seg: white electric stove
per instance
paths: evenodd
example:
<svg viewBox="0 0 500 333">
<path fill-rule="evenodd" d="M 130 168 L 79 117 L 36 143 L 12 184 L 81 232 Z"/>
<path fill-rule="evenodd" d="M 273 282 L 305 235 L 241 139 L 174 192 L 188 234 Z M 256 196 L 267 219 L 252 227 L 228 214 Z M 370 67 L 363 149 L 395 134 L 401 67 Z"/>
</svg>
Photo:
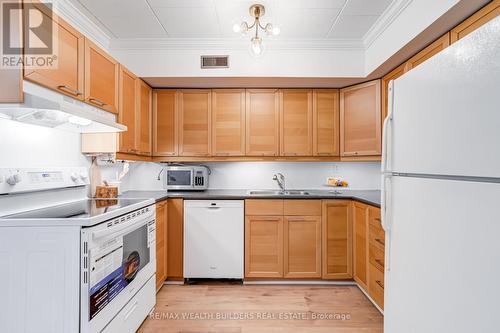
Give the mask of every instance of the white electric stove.
<svg viewBox="0 0 500 333">
<path fill-rule="evenodd" d="M 155 305 L 156 242 L 155 237 L 155 208 L 153 199 L 89 199 L 85 196 L 89 182 L 86 168 L 52 168 L 47 169 L 0 169 L 0 259 L 1 265 L 0 284 L 3 296 L 0 300 L 0 332 L 45 332 L 49 333 L 92 332 L 135 332 Z"/>
</svg>

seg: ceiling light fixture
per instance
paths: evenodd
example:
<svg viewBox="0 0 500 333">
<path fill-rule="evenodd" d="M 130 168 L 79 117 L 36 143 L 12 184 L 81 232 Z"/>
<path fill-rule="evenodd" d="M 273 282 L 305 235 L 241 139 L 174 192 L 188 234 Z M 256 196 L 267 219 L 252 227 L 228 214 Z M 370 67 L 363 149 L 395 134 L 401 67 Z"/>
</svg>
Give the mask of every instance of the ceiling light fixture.
<svg viewBox="0 0 500 333">
<path fill-rule="evenodd" d="M 258 56 L 262 54 L 263 48 L 262 37 L 259 37 L 259 28 L 263 30 L 268 35 L 277 35 L 281 32 L 279 27 L 275 27 L 270 23 L 263 25 L 261 24 L 260 19 L 265 13 L 265 7 L 260 4 L 253 4 L 249 9 L 250 15 L 254 18 L 254 22 L 250 25 L 245 21 L 240 24 L 235 24 L 232 31 L 246 35 L 249 30 L 255 27 L 255 35 L 251 39 L 251 49 L 254 54 Z"/>
</svg>

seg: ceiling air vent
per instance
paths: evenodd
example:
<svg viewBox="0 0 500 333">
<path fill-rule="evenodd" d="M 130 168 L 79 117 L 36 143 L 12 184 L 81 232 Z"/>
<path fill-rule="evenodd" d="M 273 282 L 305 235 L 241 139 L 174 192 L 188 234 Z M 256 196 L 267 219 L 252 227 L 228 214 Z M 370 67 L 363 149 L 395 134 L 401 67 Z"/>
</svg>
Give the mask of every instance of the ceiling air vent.
<svg viewBox="0 0 500 333">
<path fill-rule="evenodd" d="M 228 68 L 229 66 L 229 57 L 228 55 L 224 55 L 222 56 L 201 56 L 201 68 L 203 69 L 224 68 Z"/>
</svg>

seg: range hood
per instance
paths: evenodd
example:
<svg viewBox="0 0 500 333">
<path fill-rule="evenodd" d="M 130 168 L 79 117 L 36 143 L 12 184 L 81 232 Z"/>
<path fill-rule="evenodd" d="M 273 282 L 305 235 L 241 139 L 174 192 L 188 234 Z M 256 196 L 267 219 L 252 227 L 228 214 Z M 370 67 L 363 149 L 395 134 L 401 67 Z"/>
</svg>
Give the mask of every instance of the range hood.
<svg viewBox="0 0 500 333">
<path fill-rule="evenodd" d="M 116 115 L 92 106 L 72 98 L 27 81 L 23 81 L 24 102 L 12 104 L 0 104 L 0 117 L 27 123 L 65 130 L 81 133 L 105 133 L 126 131 L 127 127 L 116 122 Z"/>
</svg>

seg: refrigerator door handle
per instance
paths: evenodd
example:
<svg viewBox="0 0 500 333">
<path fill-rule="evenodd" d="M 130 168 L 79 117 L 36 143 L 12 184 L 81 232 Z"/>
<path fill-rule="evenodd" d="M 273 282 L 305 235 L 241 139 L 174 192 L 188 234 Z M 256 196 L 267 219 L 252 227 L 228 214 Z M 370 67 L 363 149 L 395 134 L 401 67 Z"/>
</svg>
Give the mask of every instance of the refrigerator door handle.
<svg viewBox="0 0 500 333">
<path fill-rule="evenodd" d="M 390 164 L 392 156 L 391 157 L 392 152 L 391 147 L 390 140 L 392 141 L 391 133 L 392 127 L 393 114 L 394 100 L 394 93 L 393 95 L 394 87 L 393 80 L 391 80 L 388 85 L 388 113 L 385 119 L 383 124 L 382 139 L 382 148 L 381 165 L 382 173 L 386 173 L 390 172 Z"/>
<path fill-rule="evenodd" d="M 392 204 L 392 175 L 386 174 L 382 174 L 381 201 L 381 225 L 385 232 L 385 239 L 386 247 L 385 245 L 386 257 L 386 270 L 390 272 L 391 252 L 391 236 L 392 218 L 391 214 Z"/>
</svg>

